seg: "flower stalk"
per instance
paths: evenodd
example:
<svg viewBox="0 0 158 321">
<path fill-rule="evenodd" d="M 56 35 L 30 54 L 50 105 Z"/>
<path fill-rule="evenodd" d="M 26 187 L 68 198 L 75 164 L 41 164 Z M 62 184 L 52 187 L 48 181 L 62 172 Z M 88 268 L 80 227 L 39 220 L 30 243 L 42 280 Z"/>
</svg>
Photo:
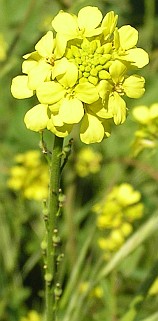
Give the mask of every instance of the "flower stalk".
<svg viewBox="0 0 158 321">
<path fill-rule="evenodd" d="M 57 266 L 56 257 L 56 249 L 57 243 L 53 240 L 58 237 L 57 220 L 59 209 L 59 192 L 60 184 L 61 164 L 62 152 L 63 142 L 63 138 L 56 137 L 55 135 L 52 157 L 50 165 L 50 182 L 49 187 L 48 206 L 47 229 L 47 237 L 46 260 L 46 271 L 45 275 L 46 295 L 46 321 L 56 321 L 56 302 L 57 298 L 55 293 L 58 286 L 56 279 Z"/>
</svg>

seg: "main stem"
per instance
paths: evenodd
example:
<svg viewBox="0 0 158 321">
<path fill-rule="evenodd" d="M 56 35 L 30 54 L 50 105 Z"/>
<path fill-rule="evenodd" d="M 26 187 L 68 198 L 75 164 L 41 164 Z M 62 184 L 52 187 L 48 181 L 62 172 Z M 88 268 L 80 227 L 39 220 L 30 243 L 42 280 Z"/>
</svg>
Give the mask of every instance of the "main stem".
<svg viewBox="0 0 158 321">
<path fill-rule="evenodd" d="M 62 151 L 63 143 L 63 139 L 55 136 L 51 162 L 50 165 L 50 179 L 49 190 L 48 209 L 47 232 L 47 238 L 46 261 L 46 272 L 45 276 L 46 288 L 46 321 L 56 321 L 56 301 L 55 294 L 54 289 L 55 291 L 57 281 L 56 280 L 56 247 L 53 243 L 53 237 L 56 236 L 57 230 L 57 219 L 59 208 L 59 191 L 60 185 L 61 163 Z"/>
</svg>

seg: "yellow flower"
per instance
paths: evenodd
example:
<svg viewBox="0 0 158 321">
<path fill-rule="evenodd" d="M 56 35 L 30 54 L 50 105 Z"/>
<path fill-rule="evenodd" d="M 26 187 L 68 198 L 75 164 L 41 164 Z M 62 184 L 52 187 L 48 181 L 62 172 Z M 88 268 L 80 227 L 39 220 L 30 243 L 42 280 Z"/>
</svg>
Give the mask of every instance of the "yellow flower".
<svg viewBox="0 0 158 321">
<path fill-rule="evenodd" d="M 143 149 L 148 148 L 153 149 L 157 146 L 158 130 L 158 103 L 155 103 L 148 107 L 144 105 L 138 106 L 134 108 L 132 113 L 136 121 L 139 123 L 140 127 L 135 133 L 135 138 L 133 144 L 133 151 L 135 156 L 140 153 Z"/>
<path fill-rule="evenodd" d="M 55 38 L 51 30 L 44 35 L 35 46 L 35 51 L 24 56 L 25 60 L 22 65 L 22 70 L 24 75 L 15 77 L 12 82 L 11 91 L 14 97 L 21 99 L 30 97 L 36 95 L 39 103 L 29 111 L 27 113 L 24 120 L 27 128 L 36 131 L 40 131 L 47 129 L 60 137 L 65 137 L 70 134 L 75 124 L 80 123 L 80 138 L 85 144 L 98 143 L 111 135 L 111 124 L 119 125 L 124 122 L 126 118 L 126 104 L 124 100 L 125 95 L 131 98 L 140 98 L 143 94 L 145 81 L 143 77 L 134 74 L 129 76 L 127 73 L 135 67 L 140 68 L 148 63 L 148 54 L 142 49 L 136 47 L 138 39 L 138 34 L 137 30 L 130 26 L 124 26 L 118 29 L 116 25 L 118 17 L 112 10 L 103 17 L 98 7 L 88 6 L 81 9 L 77 16 L 63 11 L 60 11 L 52 21 L 52 26 L 56 33 Z"/>
<path fill-rule="evenodd" d="M 92 291 L 91 289 L 90 296 L 93 297 L 98 298 L 98 299 L 102 298 L 104 294 L 103 290 L 101 286 L 96 286 Z M 89 284 L 89 283 L 85 281 L 86 282 L 82 282 L 80 285 L 79 289 L 81 293 L 83 293 L 87 291 Z"/>
<path fill-rule="evenodd" d="M 138 106 L 133 109 L 132 113 L 134 117 L 140 124 L 145 125 L 146 125 L 153 122 L 154 120 L 154 119 L 158 118 L 158 103 L 155 103 L 148 107 L 144 105 Z"/>
<path fill-rule="evenodd" d="M 63 74 L 66 70 L 66 62 L 67 60 L 64 56 L 61 60 L 60 58 L 63 56 L 64 52 L 61 47 L 60 43 L 57 40 L 53 39 L 53 31 L 48 31 L 38 42 L 35 46 L 36 51 L 25 55 L 23 57 L 25 60 L 22 65 L 22 72 L 28 76 L 19 76 L 14 79 L 13 80 L 11 88 L 11 91 L 14 97 L 19 99 L 23 98 L 27 98 L 33 95 L 33 91 L 42 83 L 45 81 L 48 81 L 55 78 L 58 75 Z M 23 87 L 25 88 L 25 93 L 22 88 Z"/>
<path fill-rule="evenodd" d="M 100 169 L 101 167 L 102 155 L 98 152 L 93 151 L 92 149 L 87 147 L 88 148 L 84 148 L 78 153 L 75 164 L 75 169 L 77 173 L 80 177 L 85 177 L 89 175 L 90 174 L 97 173 Z"/>
<path fill-rule="evenodd" d="M 127 237 L 132 233 L 133 229 L 132 223 L 133 221 L 141 218 L 143 214 L 143 205 L 140 201 L 141 195 L 138 191 L 134 190 L 130 184 L 125 183 L 114 187 L 108 195 L 101 202 L 96 204 L 93 208 L 93 210 L 97 215 L 97 219 L 96 223 L 101 235 L 99 236 L 98 241 L 99 247 L 104 250 L 110 253 L 117 250 L 124 242 Z"/>
<path fill-rule="evenodd" d="M 118 29 L 116 27 L 114 34 L 114 45 L 116 49 L 116 51 L 114 54 L 114 56 L 121 60 L 129 62 L 132 65 L 138 68 L 141 68 L 148 64 L 149 60 L 148 54 L 141 48 L 137 48 L 136 45 L 138 41 L 138 31 L 134 28 L 129 25 L 125 25 Z"/>
<path fill-rule="evenodd" d="M 55 31 L 60 35 L 66 38 L 66 40 L 69 40 L 77 38 L 81 39 L 84 37 L 92 37 L 97 35 L 101 33 L 102 32 L 102 28 L 97 28 L 99 25 L 102 19 L 102 14 L 98 8 L 96 7 L 87 6 L 87 7 L 82 8 L 79 12 L 77 18 L 75 15 L 64 12 L 65 11 L 60 11 L 57 15 L 52 21 L 52 25 Z"/>
<path fill-rule="evenodd" d="M 42 319 L 40 315 L 34 310 L 33 310 L 29 311 L 29 312 L 26 317 L 23 317 L 19 320 L 22 321 L 42 321 Z"/>
<path fill-rule="evenodd" d="M 49 176 L 47 164 L 43 163 L 41 159 L 41 155 L 39 151 L 36 151 L 32 150 L 34 151 L 30 151 L 23 153 L 25 154 L 20 154 L 16 155 L 15 160 L 16 165 L 13 166 L 10 170 L 10 176 L 7 183 L 9 188 L 15 191 L 17 191 L 21 192 L 22 196 L 28 199 L 41 200 L 47 198 L 48 192 L 48 184 Z"/>
</svg>

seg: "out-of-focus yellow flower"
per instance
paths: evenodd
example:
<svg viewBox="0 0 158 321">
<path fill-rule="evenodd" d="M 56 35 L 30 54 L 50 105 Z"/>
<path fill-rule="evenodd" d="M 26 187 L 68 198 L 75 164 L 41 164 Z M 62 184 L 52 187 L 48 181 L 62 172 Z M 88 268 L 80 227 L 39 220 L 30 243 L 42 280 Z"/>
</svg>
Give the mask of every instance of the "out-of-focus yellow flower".
<svg viewBox="0 0 158 321">
<path fill-rule="evenodd" d="M 103 290 L 101 286 L 97 286 L 90 292 L 90 296 L 93 297 L 100 299 L 104 296 L 104 294 Z M 80 284 L 80 288 L 79 289 L 81 293 L 83 293 L 87 291 L 89 284 L 88 282 L 83 282 Z"/>
<path fill-rule="evenodd" d="M 85 177 L 89 175 L 90 174 L 94 174 L 100 171 L 101 166 L 102 156 L 99 152 L 97 152 L 92 149 L 87 147 L 88 148 L 85 148 L 81 149 L 77 155 L 75 163 L 75 169 L 77 174 L 81 177 Z"/>
<path fill-rule="evenodd" d="M 130 70 L 141 68 L 149 62 L 148 55 L 143 49 L 136 47 L 138 39 L 138 34 L 137 30 L 130 26 L 124 26 L 118 29 L 116 25 L 118 17 L 112 10 L 103 17 L 101 11 L 96 7 L 88 6 L 81 9 L 77 16 L 63 11 L 59 12 L 52 21 L 52 25 L 55 32 L 55 38 L 51 30 L 46 33 L 38 42 L 35 46 L 35 51 L 24 56 L 25 60 L 22 65 L 22 71 L 24 75 L 15 77 L 12 82 L 11 91 L 14 97 L 20 99 L 32 97 L 35 93 L 40 103 L 28 111 L 24 119 L 27 128 L 34 131 L 41 131 L 47 129 L 60 137 L 65 137 L 70 134 L 75 124 L 80 123 L 80 138 L 82 142 L 88 144 L 101 142 L 104 138 L 108 138 L 111 133 L 111 126 L 122 124 L 126 118 L 126 109 L 125 96 L 132 98 L 138 98 L 143 95 L 145 81 L 143 77 L 134 74 L 128 75 Z"/>
<path fill-rule="evenodd" d="M 15 191 L 19 191 L 23 196 L 24 197 L 28 199 L 41 200 L 47 198 L 48 190 L 48 183 L 49 179 L 48 166 L 41 159 L 41 155 L 39 151 L 36 151 L 32 150 L 34 151 L 29 151 L 23 154 L 18 154 L 14 159 L 16 164 L 10 170 L 10 176 L 7 183 L 9 188 Z"/>
<path fill-rule="evenodd" d="M 135 131 L 135 136 L 132 148 L 133 148 L 134 155 L 136 156 L 143 150 L 147 148 L 149 149 L 153 149 L 157 147 L 158 135 L 158 103 L 155 103 L 149 106 L 141 105 L 134 108 L 132 113 L 134 118 L 139 124 L 139 129 Z"/>
<path fill-rule="evenodd" d="M 140 192 L 136 191 L 130 184 L 125 183 L 114 187 L 108 195 L 101 202 L 96 204 L 93 208 L 94 212 L 97 214 L 97 226 L 100 231 L 101 235 L 98 240 L 99 247 L 104 250 L 110 253 L 117 250 L 124 242 L 127 237 L 132 233 L 133 229 L 132 222 L 136 220 L 141 218 L 143 214 L 143 204 L 139 201 L 141 200 L 141 196 Z"/>
<path fill-rule="evenodd" d="M 26 317 L 21 317 L 20 321 L 42 321 L 42 320 L 41 316 L 34 310 L 30 310 L 32 311 L 29 311 Z"/>
<path fill-rule="evenodd" d="M 6 59 L 7 51 L 7 44 L 2 33 L 0 33 L 0 61 L 4 61 Z"/>
<path fill-rule="evenodd" d="M 149 291 L 149 295 L 157 295 L 158 293 L 158 278 L 156 278 L 156 279 L 152 285 Z"/>
</svg>

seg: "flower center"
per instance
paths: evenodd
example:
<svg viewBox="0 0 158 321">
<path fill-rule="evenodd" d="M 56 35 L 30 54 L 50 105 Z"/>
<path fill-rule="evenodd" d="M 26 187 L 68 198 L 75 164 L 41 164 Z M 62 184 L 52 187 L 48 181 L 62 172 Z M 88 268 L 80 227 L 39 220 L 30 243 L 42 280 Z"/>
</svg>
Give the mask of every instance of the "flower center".
<svg viewBox="0 0 158 321">
<path fill-rule="evenodd" d="M 95 85 L 101 80 L 106 79 L 111 79 L 110 75 L 108 71 L 110 64 L 111 55 L 112 49 L 112 45 L 111 43 L 107 43 L 103 45 L 102 46 L 99 40 L 88 41 L 87 39 L 84 39 L 82 43 L 78 43 L 76 46 L 72 45 L 67 49 L 66 55 L 67 59 L 75 63 L 78 68 L 79 72 L 79 82 L 85 82 L 89 81 L 91 83 Z"/>
<path fill-rule="evenodd" d="M 47 57 L 45 58 L 47 63 L 53 66 L 54 66 L 55 58 L 53 54 L 52 55 L 51 57 Z"/>
</svg>

